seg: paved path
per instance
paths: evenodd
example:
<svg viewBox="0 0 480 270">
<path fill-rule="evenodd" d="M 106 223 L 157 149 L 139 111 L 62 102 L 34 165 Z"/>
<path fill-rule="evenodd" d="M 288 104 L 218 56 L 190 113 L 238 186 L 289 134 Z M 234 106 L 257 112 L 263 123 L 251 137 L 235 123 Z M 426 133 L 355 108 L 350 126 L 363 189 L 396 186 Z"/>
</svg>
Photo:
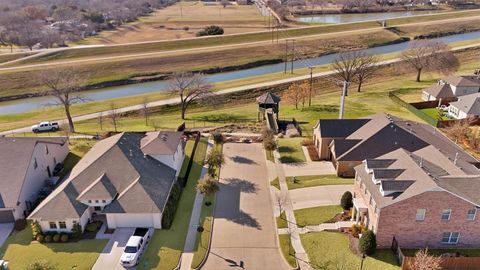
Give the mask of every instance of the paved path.
<svg viewBox="0 0 480 270">
<path fill-rule="evenodd" d="M 196 240 L 198 234 L 197 229 L 200 222 L 200 218 L 204 196 L 202 193 L 197 192 L 195 197 L 194 204 L 189 224 L 189 227 L 183 251 L 180 264 L 180 270 L 190 270 L 193 259 Z M 207 156 L 212 149 L 214 144 L 213 140 L 209 140 L 207 147 Z M 208 170 L 208 166 L 204 165 L 202 169 L 201 179 L 206 174 Z"/>
<path fill-rule="evenodd" d="M 285 172 L 285 176 L 300 176 L 319 175 L 323 175 L 336 174 L 336 171 L 331 161 L 318 161 L 316 162 L 292 163 L 286 164 L 282 164 L 284 172 Z"/>
<path fill-rule="evenodd" d="M 252 270 L 283 270 L 291 269 L 281 254 L 278 246 L 277 231 L 274 219 L 265 162 L 265 156 L 261 144 L 256 143 L 248 144 L 226 143 L 223 148 L 226 162 L 221 171 L 220 180 L 220 190 L 217 194 L 214 216 L 213 234 L 211 248 L 206 263 L 201 269 L 215 270 L 242 268 Z"/>
<path fill-rule="evenodd" d="M 298 231 L 299 234 L 303 234 L 311 232 L 320 232 L 326 230 L 337 230 L 341 228 L 350 228 L 356 222 L 352 221 L 339 221 L 341 222 L 331 223 L 325 223 L 317 225 L 302 227 L 304 228 L 299 228 Z M 285 228 L 281 228 L 277 230 L 279 234 L 289 234 L 289 230 Z"/>
<path fill-rule="evenodd" d="M 321 186 L 305 188 L 291 190 L 289 191 L 293 206 L 293 210 L 315 207 L 319 206 L 338 205 L 340 204 L 340 200 L 342 196 L 345 191 L 353 191 L 353 185 L 330 185 L 326 186 Z"/>
<path fill-rule="evenodd" d="M 125 268 L 119 264 L 120 258 L 123 252 L 123 250 L 130 236 L 133 234 L 134 228 L 117 228 L 114 233 L 110 236 L 110 240 L 99 256 L 92 269 L 93 270 L 124 270 Z M 103 235 L 103 237 L 107 235 Z"/>
</svg>

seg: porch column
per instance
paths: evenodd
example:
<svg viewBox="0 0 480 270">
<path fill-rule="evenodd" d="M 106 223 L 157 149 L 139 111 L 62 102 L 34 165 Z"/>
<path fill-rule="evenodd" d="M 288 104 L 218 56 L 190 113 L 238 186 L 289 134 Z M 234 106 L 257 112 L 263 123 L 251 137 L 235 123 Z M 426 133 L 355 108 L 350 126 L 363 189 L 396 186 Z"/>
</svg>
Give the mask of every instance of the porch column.
<svg viewBox="0 0 480 270">
<path fill-rule="evenodd" d="M 360 219 L 360 210 L 357 210 L 356 217 L 356 223 L 358 223 Z"/>
<path fill-rule="evenodd" d="M 357 209 L 356 211 L 355 204 L 352 208 L 352 214 L 351 221 L 354 221 L 356 219 L 354 218 L 356 214 Z"/>
</svg>

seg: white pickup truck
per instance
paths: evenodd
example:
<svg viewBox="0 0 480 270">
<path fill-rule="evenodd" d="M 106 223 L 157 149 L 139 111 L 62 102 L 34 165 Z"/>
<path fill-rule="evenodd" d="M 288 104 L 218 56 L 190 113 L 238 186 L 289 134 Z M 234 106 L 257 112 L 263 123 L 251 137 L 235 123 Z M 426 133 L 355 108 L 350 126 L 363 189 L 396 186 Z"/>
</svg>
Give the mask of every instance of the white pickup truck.
<svg viewBox="0 0 480 270">
<path fill-rule="evenodd" d="M 54 122 L 50 123 L 51 122 L 42 122 L 40 123 L 31 127 L 31 128 L 34 133 L 51 131 L 55 131 L 59 130 L 59 126 L 58 123 Z"/>
<path fill-rule="evenodd" d="M 129 239 L 127 243 L 123 253 L 120 259 L 120 264 L 125 267 L 134 267 L 139 263 L 141 255 L 142 255 L 146 248 L 153 232 L 153 229 L 145 228 L 136 228 L 133 234 Z"/>
</svg>

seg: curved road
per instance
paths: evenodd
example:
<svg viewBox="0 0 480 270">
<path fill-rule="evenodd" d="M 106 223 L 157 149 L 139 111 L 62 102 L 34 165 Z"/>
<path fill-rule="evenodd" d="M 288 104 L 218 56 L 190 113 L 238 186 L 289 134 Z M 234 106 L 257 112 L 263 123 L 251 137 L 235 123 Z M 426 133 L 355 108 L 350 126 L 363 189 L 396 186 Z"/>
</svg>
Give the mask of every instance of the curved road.
<svg viewBox="0 0 480 270">
<path fill-rule="evenodd" d="M 211 248 L 205 264 L 201 269 L 212 270 L 234 269 L 234 268 L 254 270 L 291 270 L 280 251 L 278 242 L 277 229 L 274 219 L 265 157 L 261 144 L 226 143 L 223 149 L 226 162 L 222 167 L 220 178 L 220 190 L 217 194 L 214 212 L 214 222 Z"/>
</svg>

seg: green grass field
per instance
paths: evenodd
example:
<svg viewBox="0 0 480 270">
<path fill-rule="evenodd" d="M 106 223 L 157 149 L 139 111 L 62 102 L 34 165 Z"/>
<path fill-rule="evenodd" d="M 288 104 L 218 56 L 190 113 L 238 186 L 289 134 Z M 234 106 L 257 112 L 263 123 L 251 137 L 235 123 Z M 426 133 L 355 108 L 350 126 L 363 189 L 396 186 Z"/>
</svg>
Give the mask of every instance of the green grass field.
<svg viewBox="0 0 480 270">
<path fill-rule="evenodd" d="M 278 228 L 288 228 L 288 224 L 285 213 L 283 210 L 279 217 L 276 217 L 277 227 Z"/>
<path fill-rule="evenodd" d="M 210 235 L 212 231 L 213 213 L 215 200 L 215 196 L 211 195 L 204 198 L 204 202 L 210 201 L 213 205 L 207 206 L 203 203 L 201 213 L 200 220 L 199 224 L 204 228 L 203 232 L 197 234 L 197 238 L 194 250 L 194 255 L 191 266 L 194 270 L 197 268 L 205 257 L 207 253 L 209 246 L 210 239 Z"/>
<path fill-rule="evenodd" d="M 423 112 L 432 118 L 436 120 L 447 120 L 451 119 L 447 117 L 446 114 L 437 108 L 428 108 L 424 109 L 421 109 L 419 110 Z"/>
<path fill-rule="evenodd" d="M 346 185 L 353 184 L 353 179 L 343 178 L 339 177 L 335 175 L 315 175 L 313 176 L 296 176 L 296 182 L 295 184 L 292 177 L 287 177 L 286 179 L 288 188 L 291 190 L 301 188 L 329 185 Z"/>
<path fill-rule="evenodd" d="M 342 208 L 336 204 L 331 206 L 324 206 L 309 208 L 294 210 L 295 217 L 298 227 L 302 227 L 314 225 L 318 225 L 326 222 L 333 218 L 338 213 L 342 212 Z"/>
<path fill-rule="evenodd" d="M 300 144 L 302 140 L 306 139 L 302 137 L 297 137 L 295 138 L 283 138 L 278 140 L 278 150 L 281 156 L 280 161 L 283 163 L 294 163 L 305 162 L 306 160 L 304 153 Z"/>
<path fill-rule="evenodd" d="M 14 233 L 9 237 L 0 250 L 1 258 L 9 262 L 9 269 L 27 269 L 31 263 L 41 260 L 46 260 L 58 269 L 67 269 L 90 270 L 93 266 L 103 248 L 107 244 L 108 240 L 82 240 L 78 242 L 66 243 L 55 243 L 41 244 L 32 240 L 32 234 L 29 223 L 24 230 Z"/>
<path fill-rule="evenodd" d="M 200 176 L 206 151 L 207 142 L 204 138 L 199 143 L 194 158 L 194 162 L 186 186 L 183 191 L 178 205 L 173 223 L 170 229 L 156 230 L 148 247 L 143 256 L 137 269 L 149 269 L 170 270 L 175 268 L 179 261 L 184 245 L 196 192 L 195 188 Z M 185 151 L 187 155 L 183 163 L 188 162 L 193 144 L 190 140 Z"/>
<path fill-rule="evenodd" d="M 300 238 L 314 268 L 319 269 L 331 269 L 331 267 L 337 267 L 335 269 L 360 269 L 361 262 L 361 258 L 351 252 L 348 246 L 349 245 L 347 236 L 336 232 L 314 232 L 316 233 L 301 234 Z M 363 269 L 374 270 L 398 270 L 402 269 L 397 264 L 396 258 L 391 250 L 378 250 L 371 256 L 366 258 L 364 262 Z"/>
<path fill-rule="evenodd" d="M 284 234 L 283 235 L 279 235 L 279 237 L 280 247 L 283 255 L 286 260 L 292 268 L 296 268 L 297 266 L 295 255 L 295 252 L 291 244 L 290 235 Z"/>
</svg>

